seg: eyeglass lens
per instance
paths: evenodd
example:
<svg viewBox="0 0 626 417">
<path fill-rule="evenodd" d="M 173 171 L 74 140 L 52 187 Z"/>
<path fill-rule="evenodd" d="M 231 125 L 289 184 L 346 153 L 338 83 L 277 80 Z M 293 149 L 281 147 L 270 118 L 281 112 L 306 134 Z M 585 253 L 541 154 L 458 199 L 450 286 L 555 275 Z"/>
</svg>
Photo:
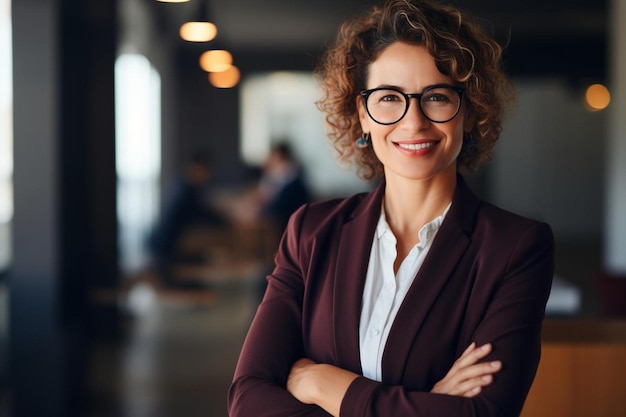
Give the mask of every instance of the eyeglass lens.
<svg viewBox="0 0 626 417">
<path fill-rule="evenodd" d="M 409 105 L 408 97 L 397 90 L 391 89 L 378 89 L 371 92 L 367 98 L 366 105 L 369 113 L 374 121 L 384 124 L 392 124 L 397 122 L 403 118 L 408 109 Z M 424 92 L 419 99 L 419 106 L 425 117 L 434 122 L 446 122 L 454 118 L 460 107 L 460 94 L 452 88 L 448 87 L 437 87 Z"/>
</svg>

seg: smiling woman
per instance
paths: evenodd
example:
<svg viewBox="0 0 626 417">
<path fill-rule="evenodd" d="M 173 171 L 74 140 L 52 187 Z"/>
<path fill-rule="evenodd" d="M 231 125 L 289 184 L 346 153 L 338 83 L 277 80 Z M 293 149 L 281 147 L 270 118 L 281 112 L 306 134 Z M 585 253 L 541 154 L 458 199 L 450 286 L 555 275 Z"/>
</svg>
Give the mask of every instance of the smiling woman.
<svg viewBox="0 0 626 417">
<path fill-rule="evenodd" d="M 267 277 L 268 287 L 244 344 L 229 395 L 229 409 L 231 417 L 292 415 L 367 417 L 382 415 L 484 417 L 519 415 L 538 366 L 540 350 L 540 332 L 553 274 L 553 240 L 550 226 L 511 213 L 479 200 L 464 182 L 461 170 L 472 170 L 488 158 L 501 131 L 503 110 L 512 94 L 512 86 L 501 69 L 501 48 L 474 19 L 457 9 L 431 0 L 389 0 L 342 25 L 337 39 L 323 59 L 318 73 L 323 95 L 318 107 L 325 112 L 329 138 L 344 160 L 354 161 L 363 177 L 381 180 L 375 190 L 347 198 L 304 205 L 291 217 L 277 254 L 274 271 Z"/>
</svg>

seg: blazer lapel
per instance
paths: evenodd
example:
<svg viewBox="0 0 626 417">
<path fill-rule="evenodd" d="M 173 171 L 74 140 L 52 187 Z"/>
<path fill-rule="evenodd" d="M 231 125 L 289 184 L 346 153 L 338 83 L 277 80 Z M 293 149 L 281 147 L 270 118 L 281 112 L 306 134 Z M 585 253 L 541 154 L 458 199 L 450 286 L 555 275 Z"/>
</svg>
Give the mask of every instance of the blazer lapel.
<svg viewBox="0 0 626 417">
<path fill-rule="evenodd" d="M 362 297 L 374 232 L 379 219 L 384 189 L 384 182 L 365 197 L 365 198 L 355 209 L 352 216 L 347 220 L 338 236 L 340 240 L 337 261 L 335 269 L 333 303 L 334 327 L 334 348 L 338 363 L 342 363 L 348 370 L 357 373 L 361 373 L 359 338 L 359 327 L 362 304 Z"/>
<path fill-rule="evenodd" d="M 469 245 L 470 241 L 469 237 L 479 202 L 459 175 L 457 186 L 451 207 L 441 227 L 422 266 L 416 276 L 397 314 L 386 343 L 382 361 L 383 379 L 387 381 L 401 381 L 410 350 L 423 322 L 427 316 L 431 306 L 435 301 L 452 274 L 454 269 Z M 410 302 L 406 300 L 420 300 Z"/>
</svg>

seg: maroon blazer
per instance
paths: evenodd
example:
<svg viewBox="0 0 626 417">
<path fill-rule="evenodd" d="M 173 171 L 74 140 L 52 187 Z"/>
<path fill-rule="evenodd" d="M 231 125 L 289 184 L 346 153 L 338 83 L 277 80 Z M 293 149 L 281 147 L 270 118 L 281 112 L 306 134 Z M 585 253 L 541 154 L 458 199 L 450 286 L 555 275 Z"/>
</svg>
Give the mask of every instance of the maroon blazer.
<svg viewBox="0 0 626 417">
<path fill-rule="evenodd" d="M 540 356 L 540 331 L 553 274 L 553 236 L 549 226 L 505 211 L 477 199 L 460 176 L 451 207 L 393 323 L 382 358 L 382 383 L 359 377 L 350 386 L 341 405 L 341 417 L 445 416 L 518 416 L 535 374 Z M 298 358 L 307 357 L 317 362 L 330 364 L 361 374 L 359 346 L 359 324 L 363 291 L 371 245 L 380 213 L 384 188 L 383 183 L 371 193 L 304 206 L 292 216 L 276 256 L 276 267 L 268 279 L 268 288 L 246 338 L 228 397 L 229 414 L 233 417 L 292 416 L 329 416 L 322 408 L 301 403 L 284 389 L 291 366 Z M 493 350 L 487 359 L 503 361 L 503 369 L 495 375 L 494 382 L 473 399 L 429 393 L 435 383 L 444 377 L 454 362 L 473 340 L 479 344 L 493 343 Z"/>
</svg>

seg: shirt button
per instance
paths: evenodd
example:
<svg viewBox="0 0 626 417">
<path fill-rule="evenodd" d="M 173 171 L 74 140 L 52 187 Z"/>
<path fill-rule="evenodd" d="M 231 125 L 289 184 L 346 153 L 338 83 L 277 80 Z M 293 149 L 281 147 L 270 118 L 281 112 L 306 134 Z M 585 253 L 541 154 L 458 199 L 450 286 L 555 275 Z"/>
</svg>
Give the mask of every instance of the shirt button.
<svg viewBox="0 0 626 417">
<path fill-rule="evenodd" d="M 377 336 L 380 334 L 380 330 L 376 329 L 372 329 L 374 330 L 371 330 L 372 335 Z"/>
</svg>

